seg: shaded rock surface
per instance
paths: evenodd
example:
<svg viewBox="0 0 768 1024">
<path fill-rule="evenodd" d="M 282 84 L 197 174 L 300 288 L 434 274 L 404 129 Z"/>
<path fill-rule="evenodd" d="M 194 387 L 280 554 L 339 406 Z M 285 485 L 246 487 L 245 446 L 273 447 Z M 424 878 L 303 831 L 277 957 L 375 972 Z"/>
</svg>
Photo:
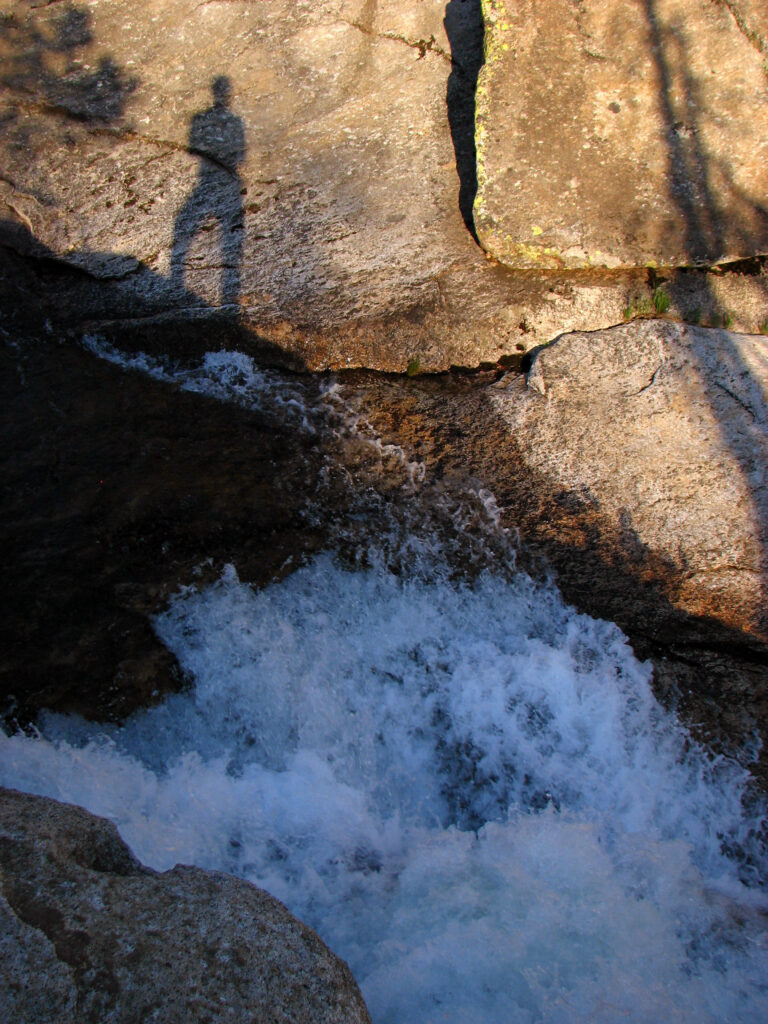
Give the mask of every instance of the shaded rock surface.
<svg viewBox="0 0 768 1024">
<path fill-rule="evenodd" d="M 1 596 L 0 689 L 4 709 L 24 722 L 42 706 L 109 718 L 120 717 L 181 684 L 174 661 L 154 635 L 147 619 L 180 583 L 202 580 L 236 555 L 245 576 L 266 583 L 287 563 L 322 544 L 322 531 L 306 520 L 307 495 L 315 490 L 322 457 L 317 438 L 263 412 L 237 408 L 113 366 L 73 346 L 30 340 L 0 347 L 0 422 L 2 430 L 2 542 L 5 580 Z"/>
<path fill-rule="evenodd" d="M 426 0 L 251 3 L 239 0 L 137 4 L 122 0 L 43 5 L 0 3 L 0 236 L 8 262 L 21 253 L 26 267 L 13 272 L 36 281 L 31 304 L 22 285 L 14 301 L 19 316 L 35 314 L 43 290 L 52 324 L 101 333 L 124 344 L 149 332 L 203 332 L 212 344 L 243 337 L 274 360 L 309 369 L 364 367 L 402 371 L 415 360 L 424 371 L 492 362 L 568 331 L 617 324 L 635 297 L 650 295 L 645 270 L 581 275 L 534 271 L 513 275 L 489 260 L 473 241 L 472 205 L 475 191 L 474 92 L 483 56 L 484 27 L 478 0 Z M 768 316 L 762 265 L 751 276 L 725 275 L 715 285 L 705 272 L 674 286 L 672 313 L 681 316 L 729 315 L 735 328 L 755 331 Z"/>
<path fill-rule="evenodd" d="M 768 153 L 768 86 L 761 33 L 765 22 L 764 5 L 690 0 L 629 0 L 625 3 L 574 4 L 566 0 L 485 0 L 488 58 L 480 80 L 478 116 L 478 161 L 480 189 L 474 211 L 478 236 L 488 251 L 511 267 L 618 267 L 710 264 L 741 259 L 768 251 L 768 185 L 764 171 Z"/>
<path fill-rule="evenodd" d="M 0 793 L 0 1007 L 4 1020 L 40 1024 L 45 1022 L 200 1021 L 316 1022 L 369 1024 L 370 1018 L 348 967 L 311 931 L 264 891 L 224 874 L 180 865 L 162 875 L 143 867 L 128 850 L 112 824 L 71 805 L 3 789 Z"/>
</svg>

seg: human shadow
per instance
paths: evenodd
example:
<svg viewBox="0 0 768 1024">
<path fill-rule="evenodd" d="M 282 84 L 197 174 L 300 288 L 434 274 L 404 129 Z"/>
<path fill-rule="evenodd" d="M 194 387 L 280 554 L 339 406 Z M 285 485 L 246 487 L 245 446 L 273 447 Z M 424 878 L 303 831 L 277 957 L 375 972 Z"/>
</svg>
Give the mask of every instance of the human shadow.
<svg viewBox="0 0 768 1024">
<path fill-rule="evenodd" d="M 466 227 L 477 242 L 477 237 L 474 224 L 473 207 L 478 187 L 475 138 L 475 98 L 479 72 L 484 62 L 484 25 L 480 0 L 450 0 L 445 9 L 444 27 L 451 47 L 452 69 L 448 79 L 446 97 L 449 123 L 460 183 L 459 208 Z"/>
<path fill-rule="evenodd" d="M 213 105 L 195 114 L 191 122 L 188 150 L 200 159 L 199 178 L 196 186 L 181 208 L 175 220 L 171 262 L 171 282 L 176 289 L 183 289 L 185 272 L 188 268 L 191 247 L 197 233 L 212 220 L 217 222 L 219 233 L 219 248 L 221 268 L 221 303 L 225 306 L 237 306 L 240 294 L 240 278 L 244 231 L 243 184 L 238 169 L 245 159 L 246 149 L 243 122 L 231 109 L 232 87 L 228 76 L 217 76 L 212 83 Z"/>
</svg>

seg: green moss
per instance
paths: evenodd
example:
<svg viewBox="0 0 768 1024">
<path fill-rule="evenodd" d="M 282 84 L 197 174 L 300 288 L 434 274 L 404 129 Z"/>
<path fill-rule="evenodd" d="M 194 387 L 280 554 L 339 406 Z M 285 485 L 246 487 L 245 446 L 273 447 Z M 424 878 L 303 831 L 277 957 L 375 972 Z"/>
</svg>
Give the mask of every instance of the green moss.
<svg viewBox="0 0 768 1024">
<path fill-rule="evenodd" d="M 502 58 L 505 47 L 503 35 L 507 28 L 506 17 L 507 12 L 504 0 L 481 0 L 481 5 L 485 29 L 484 38 L 484 64 L 479 73 L 475 97 L 476 117 L 475 143 L 476 147 L 476 169 L 478 185 L 478 199 L 482 194 L 487 178 L 485 167 L 485 147 L 486 131 L 485 127 L 489 114 L 490 87 L 495 64 Z"/>
<path fill-rule="evenodd" d="M 722 311 L 714 310 L 709 319 L 709 324 L 711 327 L 728 329 L 733 325 L 733 318 L 731 314 L 726 311 Z"/>
</svg>

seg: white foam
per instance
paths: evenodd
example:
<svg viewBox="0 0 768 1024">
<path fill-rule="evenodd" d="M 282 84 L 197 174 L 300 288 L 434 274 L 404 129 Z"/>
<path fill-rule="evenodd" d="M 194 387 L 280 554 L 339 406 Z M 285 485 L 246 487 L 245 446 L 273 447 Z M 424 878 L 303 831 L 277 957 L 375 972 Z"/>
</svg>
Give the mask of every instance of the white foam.
<svg viewBox="0 0 768 1024">
<path fill-rule="evenodd" d="M 391 574 L 381 567 L 345 572 L 328 554 L 260 593 L 240 584 L 233 570 L 202 593 L 187 588 L 155 626 L 195 682 L 193 689 L 110 729 L 49 715 L 38 737 L 0 737 L 1 783 L 77 802 L 112 818 L 142 861 L 162 870 L 179 861 L 236 872 L 275 893 L 351 963 L 376 1021 L 382 1022 L 685 1021 L 768 1020 L 765 902 L 756 877 L 767 865 L 751 834 L 758 825 L 740 805 L 745 773 L 726 760 L 712 762 L 652 699 L 648 667 L 636 662 L 617 627 L 578 615 L 550 588 L 536 586 L 522 574 L 506 580 L 485 574 L 471 586 Z M 742 858 L 722 854 L 723 841 L 742 850 Z"/>
<path fill-rule="evenodd" d="M 321 424 L 329 435 L 342 443 L 352 439 L 366 446 L 381 463 L 399 468 L 404 473 L 409 489 L 414 490 L 425 481 L 426 469 L 423 463 L 409 458 L 401 446 L 384 442 L 352 399 L 353 394 L 332 377 L 322 382 L 315 393 L 308 383 L 291 378 L 282 371 L 263 367 L 247 354 L 235 350 L 207 352 L 197 365 L 183 365 L 166 356 L 156 357 L 140 351 L 131 353 L 118 349 L 98 335 L 84 334 L 82 341 L 83 347 L 97 357 L 130 371 L 138 372 L 186 391 L 207 395 L 220 401 L 277 414 L 281 420 L 300 424 L 306 432 L 315 433 Z"/>
<path fill-rule="evenodd" d="M 127 370 L 140 372 L 152 378 L 178 387 L 182 390 L 207 396 L 247 408 L 279 414 L 281 420 L 299 426 L 306 432 L 315 433 L 310 406 L 305 392 L 299 383 L 290 384 L 285 374 L 258 365 L 253 358 L 239 351 L 223 351 L 207 352 L 198 366 L 179 365 L 167 357 L 154 357 L 142 352 L 128 353 L 118 349 L 98 336 L 86 334 L 83 338 L 83 347 L 98 357 Z"/>
</svg>

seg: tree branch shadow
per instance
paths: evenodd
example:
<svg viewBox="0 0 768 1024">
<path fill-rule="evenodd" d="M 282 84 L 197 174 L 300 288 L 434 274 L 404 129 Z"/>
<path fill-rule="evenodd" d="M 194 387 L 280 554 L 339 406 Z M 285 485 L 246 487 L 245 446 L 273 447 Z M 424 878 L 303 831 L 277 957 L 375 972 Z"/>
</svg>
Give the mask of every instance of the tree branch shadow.
<svg viewBox="0 0 768 1024">
<path fill-rule="evenodd" d="M 3 51 L 3 71 L 0 83 L 27 97 L 29 101 L 60 112 L 76 120 L 108 124 L 118 121 L 124 115 L 127 99 L 137 86 L 137 79 L 128 76 L 108 55 L 100 56 L 97 70 L 92 70 L 84 58 L 90 54 L 94 43 L 91 27 L 91 15 L 86 7 L 67 3 L 49 19 L 23 19 L 13 12 L 0 15 L 0 45 Z M 7 120 L 13 121 L 14 107 L 12 103 Z"/>
<path fill-rule="evenodd" d="M 650 52 L 658 78 L 658 107 L 664 127 L 668 161 L 667 179 L 670 199 L 683 225 L 687 255 L 691 266 L 716 264 L 727 252 L 723 232 L 724 217 L 730 216 L 729 231 L 735 230 L 746 250 L 755 246 L 756 228 L 768 225 L 768 211 L 738 190 L 724 161 L 713 159 L 707 151 L 698 118 L 703 106 L 697 81 L 689 62 L 684 25 L 677 23 L 663 24 L 655 0 L 644 0 Z M 731 336 L 724 329 L 705 336 L 704 332 L 692 332 L 692 352 L 698 363 L 710 406 L 719 424 L 722 444 L 731 454 L 748 484 L 753 467 L 748 449 L 730 428 L 721 393 L 712 384 L 710 343 L 717 347 L 718 362 L 732 377 L 752 379 L 752 372 Z M 752 515 L 756 524 L 761 546 L 762 604 L 765 609 L 768 595 L 768 499 L 751 486 Z M 727 189 L 733 209 L 726 214 L 719 200 L 719 194 Z M 705 288 L 706 301 L 711 308 L 717 308 L 717 299 L 708 284 Z M 763 632 L 768 631 L 768 610 L 760 625 Z M 675 90 L 674 81 L 682 82 L 682 90 Z M 655 275 L 657 283 L 664 282 L 662 273 Z M 768 295 L 768 279 L 763 279 L 763 288 Z"/>
</svg>

